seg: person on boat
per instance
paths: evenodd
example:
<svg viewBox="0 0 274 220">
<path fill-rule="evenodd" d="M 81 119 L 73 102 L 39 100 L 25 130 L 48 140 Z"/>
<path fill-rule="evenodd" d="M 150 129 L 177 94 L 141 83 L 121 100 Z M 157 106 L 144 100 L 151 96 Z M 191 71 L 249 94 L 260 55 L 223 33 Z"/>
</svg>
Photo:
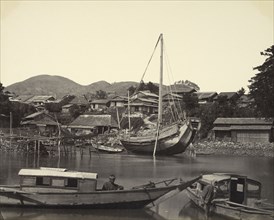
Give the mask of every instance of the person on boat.
<svg viewBox="0 0 274 220">
<path fill-rule="evenodd" d="M 109 177 L 109 181 L 104 183 L 103 188 L 102 186 L 102 190 L 123 190 L 124 188 L 124 187 L 115 183 L 115 179 L 116 179 L 114 175 L 110 175 Z"/>
<path fill-rule="evenodd" d="M 214 198 L 214 189 L 215 187 L 213 185 L 209 184 L 205 186 L 202 192 L 201 197 L 204 205 L 206 217 L 208 217 L 210 212 L 211 203 Z"/>
</svg>

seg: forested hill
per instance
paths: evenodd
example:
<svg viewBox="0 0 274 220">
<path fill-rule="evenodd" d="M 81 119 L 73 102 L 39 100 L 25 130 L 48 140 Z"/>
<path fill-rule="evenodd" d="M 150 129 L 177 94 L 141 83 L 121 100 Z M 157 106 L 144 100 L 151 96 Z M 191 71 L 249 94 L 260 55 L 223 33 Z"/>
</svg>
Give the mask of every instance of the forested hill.
<svg viewBox="0 0 274 220">
<path fill-rule="evenodd" d="M 43 75 L 37 75 L 39 76 L 32 77 L 21 82 L 16 83 L 6 87 L 5 90 L 6 91 L 12 92 L 18 95 L 52 95 L 60 98 L 67 94 L 76 95 L 81 95 L 91 93 L 96 93 L 96 91 L 102 90 L 107 92 L 114 93 L 121 95 L 127 95 L 127 89 L 131 86 L 135 86 L 139 83 L 135 82 L 117 82 L 111 84 L 105 81 L 99 81 L 85 86 L 77 83 L 67 78 L 59 76 Z"/>
</svg>

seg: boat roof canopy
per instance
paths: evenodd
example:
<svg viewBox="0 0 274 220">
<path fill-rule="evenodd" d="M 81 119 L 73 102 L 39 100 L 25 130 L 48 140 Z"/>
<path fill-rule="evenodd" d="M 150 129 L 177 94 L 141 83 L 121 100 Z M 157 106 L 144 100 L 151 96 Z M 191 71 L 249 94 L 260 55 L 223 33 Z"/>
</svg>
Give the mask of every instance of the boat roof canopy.
<svg viewBox="0 0 274 220">
<path fill-rule="evenodd" d="M 62 168 L 58 168 L 40 167 L 42 168 L 34 169 L 21 169 L 18 174 L 20 176 L 30 176 L 49 177 L 55 177 L 68 178 L 87 179 L 97 179 L 98 176 L 97 173 L 83 172 L 72 171 L 68 171 L 67 169 Z"/>
<path fill-rule="evenodd" d="M 202 179 L 200 180 L 209 184 L 213 184 L 215 182 L 219 182 L 225 180 L 227 180 L 234 176 L 237 177 L 235 176 L 239 177 L 241 175 L 226 173 L 212 173 L 214 174 L 209 174 L 203 175 Z"/>
</svg>

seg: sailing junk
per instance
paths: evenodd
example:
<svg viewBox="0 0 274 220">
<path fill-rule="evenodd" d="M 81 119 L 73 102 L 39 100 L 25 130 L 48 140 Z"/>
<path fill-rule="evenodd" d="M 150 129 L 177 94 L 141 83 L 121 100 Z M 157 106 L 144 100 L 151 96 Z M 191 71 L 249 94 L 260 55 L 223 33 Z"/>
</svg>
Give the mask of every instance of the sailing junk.
<svg viewBox="0 0 274 220">
<path fill-rule="evenodd" d="M 160 40 L 161 44 L 161 55 L 160 59 L 161 63 L 160 70 L 159 96 L 158 111 L 158 115 L 157 130 L 154 134 L 146 136 L 144 135 L 138 137 L 126 136 L 121 139 L 121 143 L 127 150 L 131 152 L 140 154 L 161 155 L 171 155 L 178 154 L 184 152 L 195 136 L 196 130 L 188 119 L 183 120 L 179 120 L 176 122 L 167 126 L 162 127 L 162 111 L 163 107 L 162 100 L 163 70 L 163 35 L 161 34 L 158 40 L 157 45 Z"/>
</svg>

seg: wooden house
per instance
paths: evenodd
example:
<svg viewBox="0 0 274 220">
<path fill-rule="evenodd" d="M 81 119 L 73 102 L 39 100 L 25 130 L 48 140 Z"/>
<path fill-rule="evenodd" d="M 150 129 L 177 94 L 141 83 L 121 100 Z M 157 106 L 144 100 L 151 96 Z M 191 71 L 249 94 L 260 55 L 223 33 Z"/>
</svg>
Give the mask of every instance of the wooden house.
<svg viewBox="0 0 274 220">
<path fill-rule="evenodd" d="M 197 91 L 193 88 L 187 85 L 183 84 L 175 84 L 171 86 L 171 92 L 179 95 L 184 96 L 186 94 L 188 94 L 196 92 Z"/>
<path fill-rule="evenodd" d="M 43 111 L 39 112 L 36 112 L 26 117 L 21 121 L 21 125 L 26 128 L 38 130 L 38 132 L 43 133 L 50 135 L 54 134 L 58 132 L 58 126 L 60 126 L 56 120 L 51 116 L 45 112 Z"/>
<path fill-rule="evenodd" d="M 214 101 L 218 101 L 219 99 L 223 98 L 227 101 L 233 101 L 238 99 L 239 97 L 238 93 L 236 92 L 222 92 L 220 93 L 216 96 L 214 97 Z"/>
<path fill-rule="evenodd" d="M 218 93 L 217 95 L 217 92 L 197 92 L 198 102 L 200 104 L 212 103 L 215 97 L 217 97 Z"/>
<path fill-rule="evenodd" d="M 166 93 L 168 94 L 163 95 L 163 102 L 170 103 L 176 102 L 177 101 L 182 101 L 183 99 L 184 98 L 180 95 L 172 93 Z"/>
<path fill-rule="evenodd" d="M 66 127 L 70 130 L 70 132 L 76 135 L 89 134 L 102 134 L 107 131 L 109 131 L 114 128 L 118 128 L 118 125 L 116 121 L 111 115 L 81 115 L 77 118 L 70 124 Z"/>
<path fill-rule="evenodd" d="M 80 109 L 84 110 L 88 108 L 89 108 L 90 104 L 86 97 L 84 96 L 76 96 L 67 104 L 72 104 L 76 105 L 80 107 Z"/>
<path fill-rule="evenodd" d="M 36 107 L 44 106 L 45 104 L 46 103 L 52 101 L 56 100 L 55 99 L 53 96 L 43 95 L 35 96 L 37 95 L 34 96 L 27 100 L 25 102 L 29 104 L 33 104 Z"/>
<path fill-rule="evenodd" d="M 132 100 L 136 99 L 137 98 L 142 98 L 156 101 L 157 99 L 158 101 L 159 97 L 157 94 L 152 93 L 149 91 L 138 91 L 138 92 L 134 94 L 129 98 Z"/>
<path fill-rule="evenodd" d="M 128 98 L 125 96 L 116 96 L 112 97 L 109 101 L 110 101 L 110 107 L 124 107 L 124 105 L 128 102 Z"/>
<path fill-rule="evenodd" d="M 270 142 L 273 138 L 273 119 L 253 118 L 217 118 L 214 123 L 214 129 L 213 127 L 214 135 L 216 140 L 224 140 L 236 142 L 264 142 L 262 143 Z"/>
<path fill-rule="evenodd" d="M 142 98 L 134 98 L 136 99 L 132 99 L 129 104 L 130 108 L 130 112 L 133 113 L 138 113 L 150 115 L 148 114 L 154 114 L 158 112 L 158 101 L 150 99 Z M 126 103 L 125 106 L 128 107 L 128 103 Z"/>
<path fill-rule="evenodd" d="M 16 97 L 15 97 L 9 101 L 17 101 L 25 103 L 27 103 L 27 100 L 32 99 L 30 98 L 34 97 L 34 95 L 20 95 Z"/>
<path fill-rule="evenodd" d="M 101 99 L 97 100 L 93 100 L 91 103 L 91 108 L 94 109 L 98 110 L 101 109 L 105 109 L 109 107 L 110 107 L 110 100 L 106 99 Z"/>
</svg>

